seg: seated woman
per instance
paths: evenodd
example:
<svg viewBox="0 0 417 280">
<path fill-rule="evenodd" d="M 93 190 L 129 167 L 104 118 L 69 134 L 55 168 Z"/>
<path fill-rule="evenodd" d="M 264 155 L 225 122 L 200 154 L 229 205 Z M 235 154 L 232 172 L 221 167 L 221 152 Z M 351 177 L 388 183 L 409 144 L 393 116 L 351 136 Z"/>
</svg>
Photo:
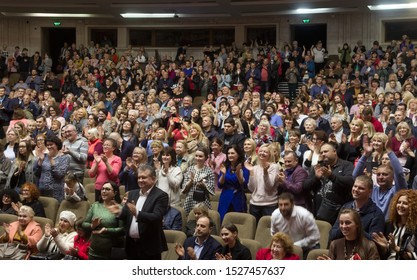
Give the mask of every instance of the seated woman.
<svg viewBox="0 0 417 280">
<path fill-rule="evenodd" d="M 386 229 L 385 235 L 381 232 L 372 234 L 373 239 L 377 245 L 381 254 L 381 259 L 398 260 L 417 260 L 416 230 L 417 217 L 417 194 L 415 190 L 399 190 L 392 199 L 390 204 L 389 223 Z"/>
<path fill-rule="evenodd" d="M 277 232 L 272 238 L 269 248 L 262 248 L 257 252 L 256 256 L 256 260 L 299 260 L 299 256 L 293 253 L 293 242 L 290 237 L 286 234 L 281 232 Z"/>
<path fill-rule="evenodd" d="M 355 209 L 347 208 L 342 210 L 339 215 L 339 226 L 344 237 L 339 239 L 333 240 L 330 244 L 329 255 L 324 254 L 318 257 L 319 260 L 379 260 L 380 258 L 377 247 L 374 242 L 367 239 L 364 235 L 362 227 L 361 219 L 357 210 Z"/>
<path fill-rule="evenodd" d="M 67 173 L 65 177 L 64 192 L 64 199 L 73 202 L 77 202 L 81 201 L 86 200 L 86 192 L 84 186 L 78 181 L 77 177 L 74 173 L 71 172 Z"/>
<path fill-rule="evenodd" d="M 246 246 L 242 245 L 238 237 L 238 230 L 235 224 L 231 223 L 222 226 L 220 234 L 222 239 L 226 245 L 222 247 L 221 253 L 215 253 L 216 260 L 251 260 L 252 258 L 250 250 Z"/>
<path fill-rule="evenodd" d="M 66 253 L 70 248 L 74 247 L 74 238 L 77 233 L 74 229 L 74 225 L 76 221 L 76 216 L 73 212 L 65 210 L 60 213 L 58 227 L 54 229 L 49 223 L 45 225 L 44 234 L 37 244 L 37 248 L 39 253 L 56 254 L 53 259 L 62 259 Z"/>
<path fill-rule="evenodd" d="M 5 189 L 0 192 L 0 200 L 1 198 L 0 205 L 0 214 L 10 214 L 17 215 L 18 211 L 17 207 L 13 207 L 13 205 L 17 205 L 20 200 L 20 198 L 18 194 L 15 190 L 9 189 Z"/>
<path fill-rule="evenodd" d="M 25 205 L 31 207 L 34 212 L 34 215 L 37 216 L 42 217 L 46 217 L 44 207 L 42 203 L 38 200 L 40 196 L 40 192 L 37 186 L 33 183 L 28 182 L 23 184 L 20 191 L 21 193 L 22 198 L 21 205 L 18 202 L 19 206 L 17 209 L 22 205 Z"/>
<path fill-rule="evenodd" d="M 205 203 L 201 202 L 194 205 L 193 210 L 194 215 L 195 219 L 190 219 L 189 217 L 186 225 L 186 229 L 185 234 L 186 232 L 187 237 L 193 236 L 195 232 L 196 224 L 196 222 L 200 216 L 209 216 L 209 210 Z M 212 229 L 212 232 L 217 232 L 216 226 L 214 225 Z"/>
<path fill-rule="evenodd" d="M 123 139 L 123 140 L 132 142 L 135 146 L 138 146 L 139 142 L 138 138 L 137 137 L 134 133 L 133 131 L 134 125 L 130 120 L 124 120 L 122 124 L 122 126 L 120 132 L 119 132 Z"/>
<path fill-rule="evenodd" d="M 35 214 L 32 208 L 28 206 L 20 206 L 18 213 L 18 220 L 10 224 L 3 223 L 4 230 L 4 234 L 0 238 L 0 243 L 15 243 L 27 245 L 28 249 L 26 258 L 30 255 L 36 253 L 37 249 L 36 244 L 41 239 L 42 235 L 42 231 L 41 227 L 38 223 L 33 220 L 34 214 Z"/>
<path fill-rule="evenodd" d="M 257 147 L 258 148 L 264 144 L 268 144 L 274 141 L 270 133 L 270 124 L 269 122 L 265 120 L 261 120 L 257 128 L 257 130 L 255 134 L 254 132 L 253 138 L 256 143 Z"/>
</svg>

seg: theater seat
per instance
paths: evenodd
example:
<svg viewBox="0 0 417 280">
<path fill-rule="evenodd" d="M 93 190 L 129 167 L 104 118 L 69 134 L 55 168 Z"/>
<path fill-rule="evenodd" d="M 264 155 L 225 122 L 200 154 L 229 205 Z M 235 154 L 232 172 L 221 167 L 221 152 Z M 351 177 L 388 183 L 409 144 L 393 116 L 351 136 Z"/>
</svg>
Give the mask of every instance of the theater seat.
<svg viewBox="0 0 417 280">
<path fill-rule="evenodd" d="M 162 260 L 177 260 L 178 256 L 175 251 L 175 247 L 177 243 L 183 245 L 184 242 L 186 238 L 186 234 L 184 232 L 173 230 L 164 230 L 164 232 L 168 248 L 168 251 L 164 251 L 161 256 Z"/>
</svg>

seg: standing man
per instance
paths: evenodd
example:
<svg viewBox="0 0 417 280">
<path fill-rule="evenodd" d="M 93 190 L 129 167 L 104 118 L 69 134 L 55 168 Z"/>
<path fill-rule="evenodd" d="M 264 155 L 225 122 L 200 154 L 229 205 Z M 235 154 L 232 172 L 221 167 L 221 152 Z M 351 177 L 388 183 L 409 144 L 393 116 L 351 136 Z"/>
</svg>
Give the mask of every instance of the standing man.
<svg viewBox="0 0 417 280">
<path fill-rule="evenodd" d="M 292 61 L 291 59 L 289 68 L 287 69 L 285 73 L 285 77 L 288 83 L 289 93 L 289 97 L 292 102 L 296 97 L 296 92 L 298 85 L 298 81 L 299 75 L 300 75 L 298 70 L 295 66 L 295 63 L 293 59 Z"/>
<path fill-rule="evenodd" d="M 310 211 L 312 211 L 311 200 L 308 192 L 303 191 L 303 182 L 307 179 L 308 175 L 307 171 L 305 171 L 299 163 L 297 155 L 294 151 L 286 151 L 284 157 L 285 170 L 283 172 L 279 172 L 278 177 L 278 192 L 281 193 L 287 192 L 291 193 L 294 197 L 295 205 L 304 207 Z"/>
<path fill-rule="evenodd" d="M 335 144 L 331 143 L 327 143 L 322 145 L 320 152 L 321 161 L 311 169 L 309 177 L 304 183 L 304 191 L 314 191 L 313 207 L 316 219 L 326 221 L 333 225 L 337 218 L 340 208 L 346 203 L 351 200 L 351 191 L 354 181 L 352 175 L 354 167 L 352 162 L 346 161 L 338 158 Z"/>
<path fill-rule="evenodd" d="M 75 125 L 69 124 L 64 128 L 66 140 L 63 143 L 63 147 L 62 152 L 70 156 L 70 164 L 69 171 L 73 172 L 77 179 L 79 183 L 83 184 L 84 172 L 86 164 L 88 148 L 88 144 L 87 140 L 83 137 L 78 135 Z"/>
<path fill-rule="evenodd" d="M 129 191 L 127 201 L 122 209 L 117 205 L 112 206 L 111 211 L 121 219 L 123 220 L 126 227 L 126 252 L 128 260 L 161 260 L 161 253 L 168 250 L 164 233 L 162 228 L 163 222 L 163 218 L 167 211 L 169 203 L 168 194 L 156 187 L 156 173 L 153 167 L 146 165 L 141 165 L 138 169 L 138 181 L 139 189 Z"/>
</svg>

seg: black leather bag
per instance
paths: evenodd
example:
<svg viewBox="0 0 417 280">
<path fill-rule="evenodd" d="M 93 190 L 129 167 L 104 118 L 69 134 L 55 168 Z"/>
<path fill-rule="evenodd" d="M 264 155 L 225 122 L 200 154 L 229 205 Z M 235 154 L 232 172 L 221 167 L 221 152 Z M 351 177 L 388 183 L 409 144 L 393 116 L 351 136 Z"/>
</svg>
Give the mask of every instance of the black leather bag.
<svg viewBox="0 0 417 280">
<path fill-rule="evenodd" d="M 206 200 L 206 194 L 205 190 L 200 188 L 196 188 L 193 192 L 193 200 L 197 202 L 202 202 Z"/>
</svg>

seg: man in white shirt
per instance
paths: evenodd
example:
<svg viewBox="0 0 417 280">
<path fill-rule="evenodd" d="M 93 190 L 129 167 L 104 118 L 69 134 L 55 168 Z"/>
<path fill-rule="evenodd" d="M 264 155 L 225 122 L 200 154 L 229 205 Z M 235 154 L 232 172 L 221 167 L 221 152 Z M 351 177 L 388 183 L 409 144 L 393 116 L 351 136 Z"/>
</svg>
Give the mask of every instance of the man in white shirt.
<svg viewBox="0 0 417 280">
<path fill-rule="evenodd" d="M 307 256 L 308 252 L 319 247 L 320 235 L 319 230 L 312 213 L 303 207 L 294 204 L 294 197 L 291 193 L 285 192 L 279 196 L 278 203 L 278 208 L 272 213 L 271 220 L 271 236 L 278 232 L 282 232 L 290 236 L 295 243 L 293 244 L 302 248 L 305 256 Z"/>
</svg>

